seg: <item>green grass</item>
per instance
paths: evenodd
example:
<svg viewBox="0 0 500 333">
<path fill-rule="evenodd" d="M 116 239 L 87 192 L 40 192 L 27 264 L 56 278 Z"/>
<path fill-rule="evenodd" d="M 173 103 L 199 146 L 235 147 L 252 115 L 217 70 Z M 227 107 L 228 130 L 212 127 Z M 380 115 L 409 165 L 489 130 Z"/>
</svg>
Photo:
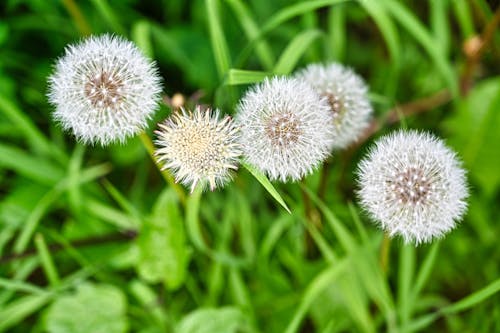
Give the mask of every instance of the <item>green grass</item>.
<svg viewBox="0 0 500 333">
<path fill-rule="evenodd" d="M 6 0 L 0 7 L 0 332 L 176 332 L 180 333 L 285 332 L 500 332 L 500 252 L 496 239 L 500 232 L 500 152 L 500 75 L 499 34 L 495 29 L 469 78 L 466 69 L 472 60 L 462 51 L 465 40 L 483 32 L 499 13 L 484 0 L 411 1 L 407 0 L 352 0 L 272 1 L 260 0 L 66 1 Z M 151 158 L 155 125 L 172 111 L 163 104 L 146 132 L 124 144 L 105 147 L 83 147 L 51 120 L 52 107 L 46 102 L 47 78 L 65 46 L 92 32 L 125 35 L 158 63 L 163 77 L 165 95 L 183 94 L 190 109 L 196 103 L 209 104 L 233 115 L 237 101 L 248 86 L 276 74 L 288 74 L 313 62 L 339 61 L 353 67 L 370 84 L 370 94 L 381 128 L 355 150 L 335 153 L 333 159 L 300 183 L 272 183 L 251 165 L 242 166 L 233 182 L 220 191 L 187 193 L 167 172 L 160 172 Z M 442 240 L 415 248 L 396 238 L 389 242 L 356 204 L 353 171 L 372 140 L 394 128 L 427 129 L 443 137 L 465 162 L 471 194 L 468 213 L 462 223 Z M 452 95 L 450 102 L 419 104 L 444 89 Z M 414 100 L 420 108 L 414 115 L 404 116 Z M 390 112 L 399 121 L 383 126 Z M 472 84 L 467 90 L 460 84 L 472 78 Z"/>
</svg>

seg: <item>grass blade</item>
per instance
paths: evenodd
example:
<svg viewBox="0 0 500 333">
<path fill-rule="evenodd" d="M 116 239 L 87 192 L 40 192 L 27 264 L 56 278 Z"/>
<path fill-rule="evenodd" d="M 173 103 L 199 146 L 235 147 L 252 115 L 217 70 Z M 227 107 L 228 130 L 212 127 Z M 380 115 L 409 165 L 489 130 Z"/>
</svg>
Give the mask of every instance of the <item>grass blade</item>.
<svg viewBox="0 0 500 333">
<path fill-rule="evenodd" d="M 446 82 L 450 90 L 454 96 L 458 96 L 458 84 L 455 73 L 447 59 L 446 55 L 442 52 L 441 48 L 437 47 L 438 41 L 434 38 L 420 21 L 416 18 L 414 14 L 398 1 L 390 0 L 383 0 L 384 5 L 393 17 L 396 20 L 407 30 L 409 34 L 413 36 L 416 41 L 419 42 L 432 59 Z"/>
<path fill-rule="evenodd" d="M 317 297 L 342 273 L 346 270 L 348 261 L 344 259 L 329 267 L 317 275 L 313 281 L 309 284 L 304 293 L 292 320 L 286 329 L 284 333 L 292 333 L 297 332 L 300 324 L 310 307 Z"/>
<path fill-rule="evenodd" d="M 234 12 L 245 33 L 250 41 L 258 38 L 259 34 L 259 28 L 251 16 L 250 12 L 245 3 L 240 0 L 226 0 Z M 262 65 L 265 69 L 269 70 L 273 67 L 274 61 L 274 57 L 268 43 L 264 40 L 261 40 L 256 43 L 255 48 L 258 57 Z"/>
<path fill-rule="evenodd" d="M 289 74 L 295 67 L 297 63 L 300 58 L 310 47 L 312 42 L 322 35 L 321 31 L 316 29 L 311 30 L 307 30 L 294 37 L 282 53 L 274 68 L 273 72 L 276 74 L 280 74 L 284 75 Z"/>
<path fill-rule="evenodd" d="M 242 162 L 242 165 L 255 177 L 268 192 L 287 212 L 291 214 L 291 212 L 284 200 L 265 175 L 251 165 L 244 162 Z"/>
<path fill-rule="evenodd" d="M 210 37 L 216 65 L 218 72 L 220 78 L 223 78 L 226 74 L 230 67 L 230 57 L 228 48 L 221 25 L 218 8 L 219 1 L 215 0 L 206 0 L 205 3 L 207 11 L 209 28 L 210 33 Z"/>
<path fill-rule="evenodd" d="M 267 77 L 273 74 L 265 72 L 248 70 L 234 69 L 229 69 L 225 82 L 226 85 L 233 85 L 250 84 L 257 83 L 263 80 Z"/>
</svg>

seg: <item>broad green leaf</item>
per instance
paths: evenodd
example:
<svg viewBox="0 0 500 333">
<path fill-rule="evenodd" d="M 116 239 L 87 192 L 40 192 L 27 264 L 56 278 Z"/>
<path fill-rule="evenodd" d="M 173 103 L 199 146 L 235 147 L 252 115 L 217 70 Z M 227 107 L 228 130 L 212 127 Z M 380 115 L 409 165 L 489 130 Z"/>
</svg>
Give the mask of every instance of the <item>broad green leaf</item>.
<svg viewBox="0 0 500 333">
<path fill-rule="evenodd" d="M 237 85 L 246 84 L 257 83 L 263 80 L 267 77 L 273 75 L 270 73 L 256 71 L 236 69 L 229 69 L 227 77 L 226 76 L 225 84 L 230 85 Z"/>
<path fill-rule="evenodd" d="M 159 197 L 154 207 L 152 216 L 145 220 L 139 235 L 137 242 L 139 249 L 139 257 L 137 268 L 139 275 L 145 280 L 152 283 L 164 282 L 167 288 L 173 290 L 181 286 L 185 280 L 190 257 L 190 251 L 187 245 L 186 237 L 182 217 L 178 206 L 177 197 L 172 189 L 166 189 Z"/>
<path fill-rule="evenodd" d="M 273 72 L 276 74 L 282 74 L 280 75 L 290 74 L 296 66 L 298 61 L 303 54 L 309 49 L 312 43 L 316 39 L 321 36 L 321 31 L 314 29 L 310 30 L 307 30 L 299 34 L 293 38 L 282 53 L 275 66 Z"/>
<path fill-rule="evenodd" d="M 63 295 L 56 299 L 52 305 L 48 308 L 46 315 L 46 330 L 51 333 L 122 333 L 128 331 L 128 323 L 126 315 L 126 309 L 127 305 L 126 298 L 121 290 L 111 285 L 85 283 L 79 286 L 75 293 Z"/>
<path fill-rule="evenodd" d="M 283 199 L 278 192 L 271 183 L 267 177 L 253 166 L 247 163 L 243 162 L 242 161 L 242 165 L 255 177 L 268 192 L 288 213 L 292 213 L 291 212 Z"/>
<path fill-rule="evenodd" d="M 458 104 L 458 110 L 445 123 L 446 129 L 453 134 L 450 137 L 450 142 L 458 151 L 471 175 L 481 186 L 485 193 L 489 196 L 493 195 L 500 184 L 500 172 L 498 172 L 500 163 L 500 155 L 496 143 L 500 142 L 500 111 L 500 78 L 496 77 L 479 83 L 469 94 L 467 98 Z"/>
<path fill-rule="evenodd" d="M 249 332 L 249 325 L 247 319 L 237 307 L 228 307 L 200 309 L 192 312 L 182 319 L 176 328 L 175 333 L 238 333 Z"/>
</svg>

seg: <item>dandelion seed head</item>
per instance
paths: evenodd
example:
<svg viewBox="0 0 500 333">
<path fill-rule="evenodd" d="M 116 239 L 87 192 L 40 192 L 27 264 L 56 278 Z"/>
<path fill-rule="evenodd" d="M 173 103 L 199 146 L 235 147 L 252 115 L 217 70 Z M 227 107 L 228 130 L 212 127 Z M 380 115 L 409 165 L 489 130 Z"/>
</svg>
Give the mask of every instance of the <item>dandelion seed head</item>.
<svg viewBox="0 0 500 333">
<path fill-rule="evenodd" d="M 441 237 L 455 227 L 466 211 L 468 193 L 464 171 L 454 152 L 444 145 L 443 141 L 430 134 L 414 131 L 399 131 L 393 134 L 380 138 L 365 159 L 361 161 L 358 172 L 359 180 L 359 194 L 361 205 L 378 224 L 392 236 L 401 235 L 406 243 L 425 243 Z"/>
<path fill-rule="evenodd" d="M 155 154 L 163 165 L 162 169 L 170 169 L 177 180 L 190 187 L 192 193 L 197 184 L 208 185 L 211 190 L 222 186 L 232 178 L 232 171 L 238 169 L 238 159 L 241 153 L 241 149 L 237 140 L 239 132 L 232 119 L 228 116 L 220 120 L 218 110 L 213 111 L 209 110 L 202 111 L 198 106 L 194 112 L 183 110 L 173 115 L 163 123 L 159 125 L 159 129 L 156 133 L 158 137 L 156 141 L 157 147 Z"/>
<path fill-rule="evenodd" d="M 238 106 L 236 119 L 241 128 L 241 142 L 244 156 L 247 161 L 269 176 L 273 180 L 298 180 L 310 173 L 328 156 L 332 142 L 332 133 L 334 129 L 333 120 L 326 99 L 319 96 L 308 83 L 293 79 L 282 77 L 275 77 L 250 88 L 241 100 Z"/>
<path fill-rule="evenodd" d="M 368 125 L 373 111 L 372 107 L 367 95 L 368 88 L 363 79 L 351 69 L 340 64 L 334 63 L 328 65 L 318 64 L 312 64 L 301 70 L 295 76 L 297 79 L 302 80 L 310 84 L 314 89 L 318 93 L 326 98 L 333 116 L 333 120 L 335 127 L 332 149 L 341 149 L 345 148 L 357 140 Z"/>
<path fill-rule="evenodd" d="M 104 146 L 113 142 L 124 142 L 126 138 L 132 136 L 147 127 L 147 122 L 151 117 L 158 105 L 160 98 L 161 89 L 160 78 L 155 64 L 146 58 L 133 43 L 117 36 L 106 34 L 99 36 L 93 36 L 73 45 L 67 47 L 63 56 L 57 60 L 54 73 L 49 77 L 49 101 L 56 107 L 53 116 L 62 126 L 66 130 L 70 130 L 78 140 L 88 144 L 98 143 Z"/>
</svg>

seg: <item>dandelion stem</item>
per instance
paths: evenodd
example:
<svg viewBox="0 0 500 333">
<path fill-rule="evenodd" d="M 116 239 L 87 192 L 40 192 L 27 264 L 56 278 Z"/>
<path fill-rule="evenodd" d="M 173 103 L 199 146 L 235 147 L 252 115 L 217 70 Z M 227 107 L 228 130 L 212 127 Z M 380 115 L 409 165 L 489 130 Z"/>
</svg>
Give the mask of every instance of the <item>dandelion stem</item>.
<svg viewBox="0 0 500 333">
<path fill-rule="evenodd" d="M 172 175 L 166 170 L 161 170 L 158 164 L 154 155 L 154 146 L 149 136 L 144 132 L 140 132 L 139 136 L 144 147 L 148 153 L 151 159 L 155 165 L 158 169 L 165 180 L 176 192 L 179 198 L 183 205 L 186 203 L 186 196 L 184 191 L 180 185 L 176 183 Z"/>
<path fill-rule="evenodd" d="M 83 15 L 78 6 L 74 0 L 62 0 L 63 4 L 71 16 L 73 20 L 81 35 L 86 36 L 92 34 L 91 29 Z"/>
<path fill-rule="evenodd" d="M 382 272 L 385 274 L 387 274 L 389 262 L 390 247 L 391 239 L 387 233 L 384 233 L 384 235 L 380 248 L 380 256 L 379 260 Z"/>
</svg>

